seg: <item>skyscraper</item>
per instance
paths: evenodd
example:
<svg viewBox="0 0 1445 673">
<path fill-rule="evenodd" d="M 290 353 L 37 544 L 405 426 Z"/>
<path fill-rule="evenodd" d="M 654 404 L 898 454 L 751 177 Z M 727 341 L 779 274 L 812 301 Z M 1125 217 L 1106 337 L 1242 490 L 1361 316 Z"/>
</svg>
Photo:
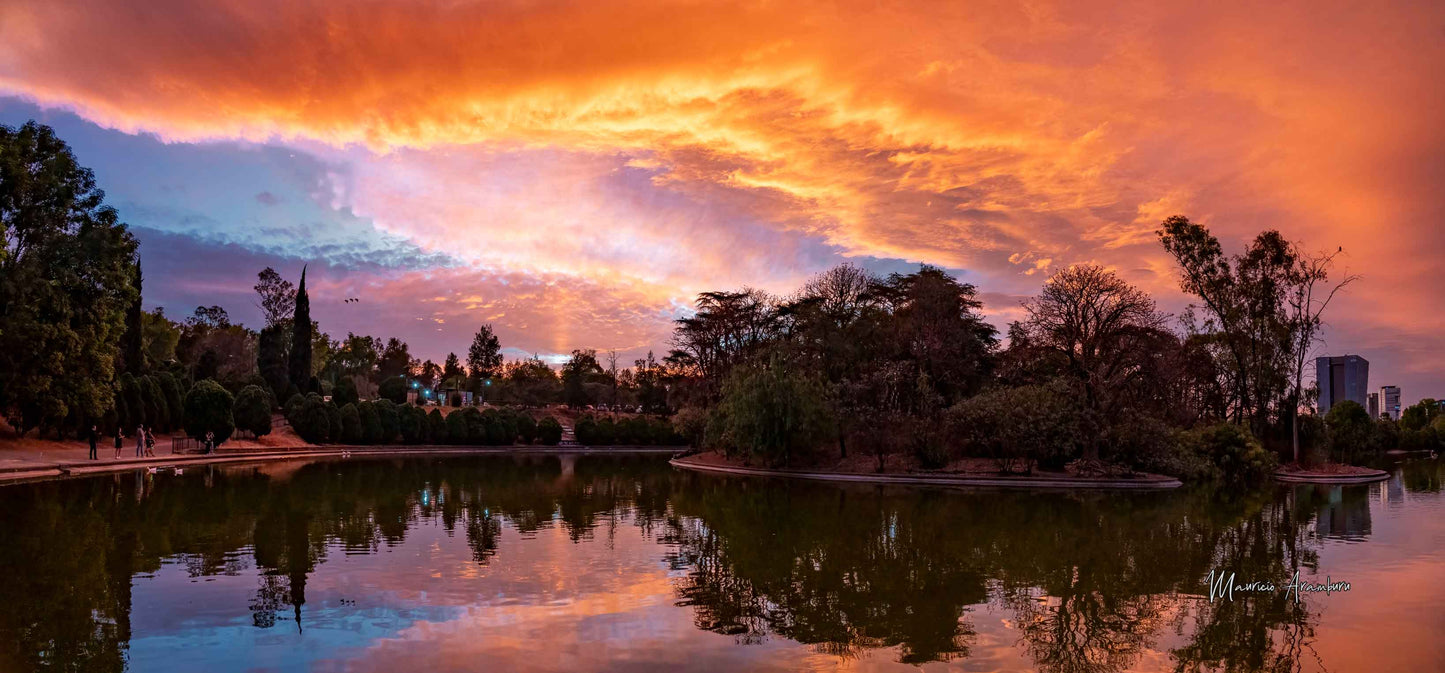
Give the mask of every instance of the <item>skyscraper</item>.
<svg viewBox="0 0 1445 673">
<path fill-rule="evenodd" d="M 1345 400 L 1350 400 L 1360 404 L 1363 409 L 1367 404 L 1366 393 L 1368 386 L 1368 361 L 1358 355 L 1345 355 L 1343 356 L 1324 356 L 1316 358 L 1317 382 L 1319 393 L 1319 412 L 1324 415 L 1335 403 Z"/>
<path fill-rule="evenodd" d="M 1383 386 L 1380 390 L 1379 395 L 1381 406 L 1381 413 L 1387 415 L 1392 419 L 1399 420 L 1401 415 L 1400 392 L 1399 386 Z"/>
<path fill-rule="evenodd" d="M 1378 392 L 1370 392 L 1368 396 L 1367 410 L 1371 420 L 1380 418 L 1380 396 Z"/>
</svg>

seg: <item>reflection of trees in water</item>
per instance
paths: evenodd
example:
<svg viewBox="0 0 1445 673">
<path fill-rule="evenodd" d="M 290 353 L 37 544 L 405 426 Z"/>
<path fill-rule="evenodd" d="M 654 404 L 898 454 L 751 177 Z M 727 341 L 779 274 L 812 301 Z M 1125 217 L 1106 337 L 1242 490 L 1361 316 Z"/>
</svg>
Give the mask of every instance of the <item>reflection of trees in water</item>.
<svg viewBox="0 0 1445 673">
<path fill-rule="evenodd" d="M 674 473 L 661 461 L 581 460 L 567 479 L 554 459 L 492 459 L 319 462 L 271 479 L 260 469 L 210 469 L 183 477 L 130 475 L 0 488 L 0 566 L 10 570 L 0 592 L 0 670 L 32 670 L 54 661 L 58 670 L 121 670 L 130 634 L 131 578 L 178 559 L 192 576 L 237 573 L 254 563 L 258 586 L 248 605 L 258 628 L 293 619 L 301 629 L 308 579 L 333 551 L 369 553 L 404 542 L 414 526 L 429 522 L 465 539 L 475 562 L 486 563 L 506 549 L 503 536 L 560 528 L 571 540 L 609 539 L 623 523 L 667 544 L 678 602 L 692 610 L 697 627 L 753 643 L 778 635 L 845 658 L 877 648 L 896 647 L 902 661 L 914 663 L 965 658 L 976 645 L 975 606 L 1012 614 L 1019 647 L 1044 672 L 1116 672 L 1134 666 L 1167 628 L 1186 636 L 1187 642 L 1170 652 L 1179 671 L 1290 671 L 1311 656 L 1314 616 L 1280 592 L 1208 603 L 1203 579 L 1212 568 L 1236 572 L 1241 579 L 1283 579 L 1317 564 L 1309 522 L 1340 520 L 1342 533 L 1368 535 L 1368 504 L 1352 491 L 1292 489 L 1217 500 L 1204 493 L 1135 494 L 948 493 L 721 479 Z M 1440 463 L 1404 470 L 1404 487 L 1439 485 Z"/>
<path fill-rule="evenodd" d="M 848 656 L 872 647 L 899 646 L 901 661 L 912 663 L 966 657 L 973 636 L 968 607 L 984 604 L 1012 612 L 1021 647 L 1041 671 L 1102 673 L 1130 669 L 1166 628 L 1194 619 L 1193 641 L 1172 653 L 1180 670 L 1246 670 L 1255 663 L 1283 670 L 1298 663 L 1312 633 L 1306 608 L 1278 595 L 1239 597 L 1230 605 L 1208 605 L 1202 581 L 1212 567 L 1279 582 L 1316 558 L 1304 545 L 1306 529 L 1291 507 L 1266 493 L 1243 499 L 1208 500 L 1204 494 L 1070 495 L 1028 493 L 939 494 L 726 480 L 700 480 L 673 493 L 677 519 L 668 540 L 678 546 L 674 565 L 689 570 L 677 588 L 680 604 L 693 608 L 699 628 L 735 636 L 740 642 L 756 642 L 774 634 Z"/>
<path fill-rule="evenodd" d="M 631 510 L 633 524 L 648 532 L 665 518 L 670 467 L 656 461 L 616 464 L 610 461 L 578 461 L 575 479 L 562 482 L 556 460 L 534 460 L 474 459 L 375 461 L 305 465 L 282 479 L 270 479 L 263 468 L 204 468 L 180 477 L 119 474 L 110 477 L 14 486 L 0 489 L 0 565 L 7 573 L 0 595 L 0 670 L 121 671 L 129 638 L 132 576 L 159 571 L 163 560 L 180 563 L 190 577 L 240 573 L 248 560 L 240 552 L 250 546 L 259 584 L 247 606 L 257 627 L 269 627 L 290 618 L 301 628 L 307 581 L 333 544 L 348 552 L 368 552 L 403 542 L 411 526 L 436 520 L 451 534 L 460 523 L 476 560 L 484 563 L 498 552 L 503 522 L 526 536 L 559 525 L 576 541 L 590 535 L 598 521 L 617 522 L 619 514 Z"/>
</svg>

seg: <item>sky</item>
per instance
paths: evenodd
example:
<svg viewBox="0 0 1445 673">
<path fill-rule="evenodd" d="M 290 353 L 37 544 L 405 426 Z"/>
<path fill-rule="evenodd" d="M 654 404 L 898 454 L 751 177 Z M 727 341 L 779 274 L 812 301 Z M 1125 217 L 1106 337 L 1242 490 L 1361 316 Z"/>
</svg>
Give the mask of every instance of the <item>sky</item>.
<svg viewBox="0 0 1445 673">
<path fill-rule="evenodd" d="M 1362 276 L 1329 310 L 1322 354 L 1360 354 L 1371 362 L 1370 385 L 1400 384 L 1406 405 L 1423 396 L 1445 398 L 1445 307 L 1439 271 L 1445 259 L 1445 7 L 1440 2 L 940 2 L 440 0 L 214 0 L 0 2 L 0 124 L 41 120 L 66 138 L 142 243 L 146 305 L 183 317 L 198 304 L 220 304 L 249 325 L 261 322 L 251 286 L 268 265 L 294 281 L 306 263 L 314 316 L 334 338 L 353 332 L 404 338 L 423 359 L 464 352 L 478 325 L 492 323 L 508 355 L 560 356 L 575 348 L 616 349 L 624 361 L 667 348 L 671 327 L 700 291 L 748 286 L 787 294 L 813 274 L 846 261 L 883 274 L 933 263 L 978 286 L 989 318 L 1002 327 L 1052 272 L 1076 263 L 1102 263 L 1154 294 L 1163 309 L 1177 315 L 1189 303 L 1154 233 L 1163 217 L 1180 213 L 1205 224 L 1235 253 L 1261 230 L 1275 228 L 1314 251 L 1344 249 L 1337 271 Z"/>
</svg>

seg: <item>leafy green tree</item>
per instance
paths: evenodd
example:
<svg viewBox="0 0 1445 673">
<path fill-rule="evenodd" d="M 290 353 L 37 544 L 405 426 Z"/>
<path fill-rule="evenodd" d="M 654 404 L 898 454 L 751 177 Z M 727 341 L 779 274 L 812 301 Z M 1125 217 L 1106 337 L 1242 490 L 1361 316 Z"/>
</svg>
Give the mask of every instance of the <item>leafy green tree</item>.
<svg viewBox="0 0 1445 673">
<path fill-rule="evenodd" d="M 484 324 L 478 330 L 468 350 L 467 365 L 471 389 L 475 392 L 481 392 L 485 380 L 499 377 L 502 372 L 503 359 L 499 340 L 494 332 L 491 324 Z"/>
<path fill-rule="evenodd" d="M 161 372 L 153 376 L 166 401 L 166 406 L 170 413 L 170 426 L 177 427 L 183 424 L 184 404 L 180 385 L 175 376 L 168 372 Z"/>
<path fill-rule="evenodd" d="M 244 388 L 237 394 L 232 412 L 235 425 L 238 429 L 252 432 L 257 438 L 271 433 L 272 428 L 271 407 L 269 395 L 258 386 L 251 385 Z"/>
<path fill-rule="evenodd" d="M 963 455 L 992 458 L 1003 473 L 1032 473 L 1034 466 L 1056 470 L 1082 454 L 1084 420 L 1078 403 L 1064 386 L 1028 385 L 990 390 L 958 403 L 948 412 L 948 434 L 959 443 Z"/>
<path fill-rule="evenodd" d="M 569 407 L 579 408 L 591 403 L 585 384 L 593 382 L 603 374 L 603 370 L 596 358 L 596 351 L 592 349 L 573 350 L 570 360 L 562 366 L 561 378 L 563 387 L 564 401 Z"/>
<path fill-rule="evenodd" d="M 1194 451 L 1220 470 L 1227 484 L 1259 484 L 1267 481 L 1277 466 L 1274 454 L 1264 449 L 1258 440 L 1251 435 L 1248 429 L 1240 425 L 1226 422 L 1198 428 L 1184 434 L 1186 441 L 1192 445 Z"/>
<path fill-rule="evenodd" d="M 378 359 L 377 366 L 379 379 L 383 381 L 393 378 L 404 378 L 411 375 L 416 365 L 416 361 L 410 356 L 408 344 L 394 337 L 387 340 Z"/>
<path fill-rule="evenodd" d="M 144 325 L 142 303 L 143 274 L 138 259 L 133 268 L 134 299 L 126 309 L 125 330 L 121 338 L 118 364 L 116 369 L 139 376 L 146 371 L 147 365 L 144 348 Z"/>
<path fill-rule="evenodd" d="M 1325 422 L 1329 432 L 1331 451 L 1331 458 L 1349 464 L 1358 456 L 1372 454 L 1375 448 L 1373 441 L 1374 433 L 1374 423 L 1361 405 L 1351 400 L 1344 400 L 1334 404 L 1325 416 Z"/>
<path fill-rule="evenodd" d="M 333 393 L 333 400 L 342 406 L 349 404 L 355 404 L 360 400 L 355 382 L 351 376 L 344 376 L 338 381 Z"/>
<path fill-rule="evenodd" d="M 557 419 L 549 415 L 544 417 L 538 422 L 537 433 L 539 443 L 545 445 L 554 446 L 560 443 L 563 434 L 563 430 Z"/>
<path fill-rule="evenodd" d="M 215 442 L 219 445 L 230 437 L 235 427 L 233 412 L 235 401 L 231 393 L 214 380 L 206 379 L 196 383 L 187 394 L 185 401 L 185 430 L 187 435 L 198 440 L 204 440 L 207 432 L 214 433 Z"/>
<path fill-rule="evenodd" d="M 725 420 L 726 434 L 737 449 L 770 465 L 787 465 L 796 456 L 831 440 L 835 427 L 823 386 L 816 378 L 791 370 L 778 358 L 774 357 L 765 365 L 748 365 L 735 368 L 724 385 L 719 410 Z"/>
<path fill-rule="evenodd" d="M 310 316 L 310 307 L 309 296 L 306 289 L 306 268 L 304 265 L 295 299 L 295 308 L 292 320 L 292 335 L 288 357 L 288 372 L 291 383 L 301 389 L 307 390 L 313 376 L 312 367 L 313 323 Z"/>
<path fill-rule="evenodd" d="M 460 361 L 455 353 L 449 353 L 444 362 L 441 374 L 441 379 L 443 387 L 460 387 L 461 383 L 465 376 L 465 372 L 462 367 Z"/>
<path fill-rule="evenodd" d="M 294 316 L 298 294 L 296 288 L 270 266 L 258 273 L 258 281 L 254 288 L 258 295 L 259 307 L 262 311 L 266 327 L 289 327 Z"/>
<path fill-rule="evenodd" d="M 281 394 L 287 390 L 291 382 L 288 371 L 289 324 L 285 325 L 269 325 L 260 331 L 257 342 L 257 370 L 271 391 Z"/>
<path fill-rule="evenodd" d="M 133 278 L 138 245 L 112 207 L 105 205 L 91 171 L 79 165 L 70 149 L 50 128 L 32 121 L 18 128 L 0 125 L 0 411 L 21 435 L 35 427 L 54 428 L 58 435 L 66 418 L 98 419 L 113 406 L 112 385 L 126 311 L 140 294 Z"/>
<path fill-rule="evenodd" d="M 172 363 L 177 359 L 177 349 L 181 332 L 179 326 L 168 318 L 160 306 L 153 311 L 144 313 L 142 317 L 142 330 L 144 358 L 150 367 L 157 367 Z"/>
<path fill-rule="evenodd" d="M 132 431 L 136 425 L 144 425 L 148 427 L 154 423 L 154 419 L 149 416 L 143 393 L 137 378 L 127 371 L 119 377 L 120 393 L 124 396 L 129 416 L 127 424 L 127 431 Z"/>
<path fill-rule="evenodd" d="M 341 442 L 348 444 L 361 444 L 363 435 L 359 413 L 355 403 L 348 403 L 340 408 L 341 428 Z"/>
<path fill-rule="evenodd" d="M 165 395 L 153 377 L 146 375 L 135 380 L 146 410 L 146 415 L 152 425 L 159 429 L 166 430 L 171 429 L 171 416 Z"/>
</svg>

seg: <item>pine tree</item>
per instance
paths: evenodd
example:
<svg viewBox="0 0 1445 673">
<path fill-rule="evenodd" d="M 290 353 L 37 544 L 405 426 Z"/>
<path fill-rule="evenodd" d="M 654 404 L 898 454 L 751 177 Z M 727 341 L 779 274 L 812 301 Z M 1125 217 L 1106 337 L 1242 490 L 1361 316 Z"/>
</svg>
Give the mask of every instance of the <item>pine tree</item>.
<svg viewBox="0 0 1445 673">
<path fill-rule="evenodd" d="M 306 269 L 304 265 L 296 295 L 295 310 L 293 321 L 293 332 L 289 357 L 289 376 L 291 383 L 301 390 L 305 390 L 311 378 L 312 332 L 312 323 L 309 312 L 309 298 L 306 288 Z"/>
</svg>

